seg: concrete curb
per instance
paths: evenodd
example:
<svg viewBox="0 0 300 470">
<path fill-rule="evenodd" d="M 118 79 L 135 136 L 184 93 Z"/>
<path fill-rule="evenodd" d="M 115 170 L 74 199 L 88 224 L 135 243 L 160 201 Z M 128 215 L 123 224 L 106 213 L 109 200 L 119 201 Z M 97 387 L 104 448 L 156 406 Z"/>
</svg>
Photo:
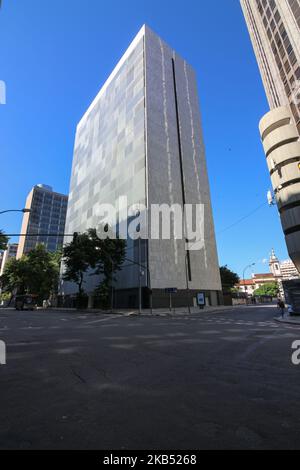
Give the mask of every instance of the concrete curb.
<svg viewBox="0 0 300 470">
<path fill-rule="evenodd" d="M 96 316 L 104 315 L 132 317 L 162 317 L 166 318 L 187 317 L 215 314 L 226 314 L 226 312 L 231 313 L 238 309 L 244 308 L 242 309 L 246 311 L 257 306 L 250 305 L 237 305 L 233 306 L 228 306 L 206 307 L 202 310 L 197 307 L 191 307 L 191 314 L 186 307 L 183 311 L 178 308 L 175 312 L 170 312 L 169 309 L 154 309 L 152 315 L 149 309 L 143 310 L 141 314 L 136 310 L 123 310 L 107 311 L 95 309 L 89 309 L 79 310 L 72 308 L 56 308 L 56 307 L 45 309 L 39 308 L 36 312 L 59 313 L 65 313 L 77 315 L 98 315 Z"/>
<path fill-rule="evenodd" d="M 148 317 L 169 317 L 190 316 L 206 314 L 211 314 L 222 313 L 235 310 L 235 307 L 229 307 L 223 306 L 225 307 L 213 308 L 207 308 L 202 310 L 198 309 L 196 309 L 190 313 L 187 311 L 189 310 L 172 312 L 168 311 L 159 312 L 154 310 L 152 314 L 149 312 L 142 312 L 140 315 L 138 312 L 134 312 L 127 314 L 127 316 Z"/>
<path fill-rule="evenodd" d="M 140 314 L 137 310 L 124 310 L 106 311 L 94 309 L 88 309 L 80 310 L 69 308 L 51 308 L 45 309 L 39 308 L 38 311 L 52 312 L 71 313 L 78 314 L 111 315 L 133 316 L 140 317 L 153 317 L 157 316 L 162 317 L 170 317 L 209 314 L 223 313 L 229 311 L 233 311 L 238 307 L 234 306 L 222 306 L 218 307 L 207 307 L 202 310 L 197 308 L 192 307 L 191 313 L 189 313 L 187 309 L 182 311 L 179 310 L 170 312 L 168 309 L 154 309 L 152 315 L 149 310 L 144 311 Z"/>
<path fill-rule="evenodd" d="M 288 324 L 299 325 L 300 327 L 300 316 L 298 320 L 294 320 L 291 318 L 283 318 L 283 319 L 278 317 L 274 317 L 274 321 L 278 322 L 279 323 L 283 323 Z"/>
</svg>

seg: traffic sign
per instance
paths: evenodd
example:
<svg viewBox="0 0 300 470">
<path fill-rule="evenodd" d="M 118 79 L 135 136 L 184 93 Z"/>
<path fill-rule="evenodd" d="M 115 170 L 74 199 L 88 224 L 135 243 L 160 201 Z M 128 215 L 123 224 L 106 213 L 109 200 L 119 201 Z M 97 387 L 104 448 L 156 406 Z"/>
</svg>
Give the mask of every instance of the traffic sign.
<svg viewBox="0 0 300 470">
<path fill-rule="evenodd" d="M 178 289 L 176 288 L 166 288 L 165 291 L 165 293 L 171 294 L 179 292 L 178 291 Z"/>
</svg>

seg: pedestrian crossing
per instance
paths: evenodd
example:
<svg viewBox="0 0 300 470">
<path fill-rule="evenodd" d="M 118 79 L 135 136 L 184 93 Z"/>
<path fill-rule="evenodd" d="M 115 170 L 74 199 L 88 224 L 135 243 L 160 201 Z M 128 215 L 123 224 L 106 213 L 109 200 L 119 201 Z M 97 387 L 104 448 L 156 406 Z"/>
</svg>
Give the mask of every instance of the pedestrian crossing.
<svg viewBox="0 0 300 470">
<path fill-rule="evenodd" d="M 225 316 L 212 318 L 207 316 L 203 316 L 191 317 L 186 316 L 185 319 L 193 321 L 199 321 L 202 323 L 218 325 L 226 325 L 242 327 L 268 328 L 273 329 L 300 329 L 300 325 L 293 325 L 285 323 L 275 323 L 274 319 L 261 321 L 259 320 L 246 320 L 234 318 L 229 318 Z"/>
</svg>

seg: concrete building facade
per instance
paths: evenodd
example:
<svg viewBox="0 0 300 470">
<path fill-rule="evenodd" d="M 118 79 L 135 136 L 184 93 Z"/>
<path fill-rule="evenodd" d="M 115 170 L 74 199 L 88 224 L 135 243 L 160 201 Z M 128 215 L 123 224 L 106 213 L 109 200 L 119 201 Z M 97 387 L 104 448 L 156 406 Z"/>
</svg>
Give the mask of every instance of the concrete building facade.
<svg viewBox="0 0 300 470">
<path fill-rule="evenodd" d="M 127 239 L 127 257 L 141 261 L 146 268 L 140 274 L 144 293 L 143 304 L 147 305 L 147 292 L 152 288 L 154 305 L 161 306 L 169 301 L 164 289 L 173 287 L 178 289 L 177 302 L 186 302 L 187 287 L 194 294 L 200 290 L 205 292 L 209 302 L 215 304 L 219 303 L 221 287 L 205 157 L 198 100 L 196 78 L 193 70 L 181 57 L 145 25 L 134 40 L 77 126 L 66 227 L 67 233 L 82 232 L 99 224 L 98 205 L 108 203 L 115 205 L 119 197 L 127 196 L 127 205 L 144 204 L 149 218 L 152 204 L 166 205 L 204 204 L 204 240 L 203 249 L 191 252 L 187 251 L 184 239 L 153 239 L 149 235 L 143 241 Z M 136 306 L 139 275 L 137 266 L 131 265 L 122 269 L 115 286 L 121 306 Z M 99 280 L 89 276 L 84 287 L 91 293 Z M 63 295 L 74 292 L 74 287 L 64 283 L 62 290 Z M 118 224 L 125 223 L 119 211 Z M 188 265 L 188 279 L 186 273 L 186 265 Z"/>
<path fill-rule="evenodd" d="M 54 192 L 50 186 L 39 184 L 32 188 L 27 197 L 25 208 L 31 211 L 24 214 L 22 224 L 21 232 L 22 236 L 20 237 L 17 255 L 17 260 L 40 244 L 44 244 L 48 252 L 53 252 L 63 246 L 63 236 L 65 228 L 66 215 L 68 200 L 68 196 Z"/>
<path fill-rule="evenodd" d="M 300 132 L 300 21 L 300 4 L 299 0 L 241 0 L 241 3 L 259 67 L 270 108 L 272 109 L 287 105 L 289 108 L 299 132 Z"/>
<path fill-rule="evenodd" d="M 296 267 L 300 271 L 300 0 L 240 0 L 260 70 L 264 86 L 271 110 L 262 119 L 259 126 L 261 136 L 266 156 L 275 198 L 280 214 L 283 229 L 289 254 Z"/>
</svg>

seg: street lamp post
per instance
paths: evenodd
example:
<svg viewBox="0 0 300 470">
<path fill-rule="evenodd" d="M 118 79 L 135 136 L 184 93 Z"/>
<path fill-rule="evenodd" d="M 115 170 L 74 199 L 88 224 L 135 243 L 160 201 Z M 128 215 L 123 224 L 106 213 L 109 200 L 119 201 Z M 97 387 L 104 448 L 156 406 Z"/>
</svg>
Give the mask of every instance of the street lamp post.
<svg viewBox="0 0 300 470">
<path fill-rule="evenodd" d="M 114 307 L 114 291 L 113 282 L 114 270 L 113 261 L 111 257 L 110 256 L 111 264 L 111 313 L 113 313 Z"/>
<path fill-rule="evenodd" d="M 30 213 L 31 211 L 30 209 L 22 208 L 24 209 L 14 210 L 8 210 L 0 211 L 0 215 L 5 213 L 14 212 Z"/>
<path fill-rule="evenodd" d="M 246 297 L 246 305 L 247 303 L 247 295 L 245 283 L 245 273 L 247 269 L 252 267 L 257 263 L 253 263 L 251 264 L 246 266 L 243 271 L 243 277 L 244 289 Z"/>
<path fill-rule="evenodd" d="M 142 282 L 141 276 L 142 278 L 141 261 L 141 238 L 139 235 L 138 242 L 138 252 L 139 276 L 139 301 L 138 299 L 139 305 L 139 314 L 143 313 L 142 312 L 142 294 L 141 289 L 142 291 L 141 284 L 141 280 Z"/>
<path fill-rule="evenodd" d="M 185 256 L 185 268 L 186 284 L 188 299 L 188 310 L 189 314 L 191 313 L 190 300 L 190 294 L 189 281 L 188 264 L 188 251 L 186 251 Z"/>
<path fill-rule="evenodd" d="M 139 224 L 136 228 L 136 232 L 138 235 L 138 286 L 138 302 L 139 314 L 143 313 L 142 312 L 142 279 L 141 251 L 141 225 Z M 140 216 L 140 210 L 137 210 L 135 216 L 138 217 Z"/>
<path fill-rule="evenodd" d="M 132 259 L 127 257 L 126 256 L 125 261 L 128 261 L 130 264 L 135 265 L 139 267 L 139 269 L 143 269 L 147 271 L 148 279 L 148 288 L 150 292 L 150 306 L 151 314 L 153 313 L 153 309 L 152 292 L 151 277 L 150 270 L 149 266 L 147 266 Z"/>
<path fill-rule="evenodd" d="M 150 308 L 151 316 L 153 313 L 153 299 L 152 294 L 151 277 L 149 265 L 147 265 L 148 279 L 148 286 L 149 286 L 148 288 L 150 292 Z"/>
</svg>

